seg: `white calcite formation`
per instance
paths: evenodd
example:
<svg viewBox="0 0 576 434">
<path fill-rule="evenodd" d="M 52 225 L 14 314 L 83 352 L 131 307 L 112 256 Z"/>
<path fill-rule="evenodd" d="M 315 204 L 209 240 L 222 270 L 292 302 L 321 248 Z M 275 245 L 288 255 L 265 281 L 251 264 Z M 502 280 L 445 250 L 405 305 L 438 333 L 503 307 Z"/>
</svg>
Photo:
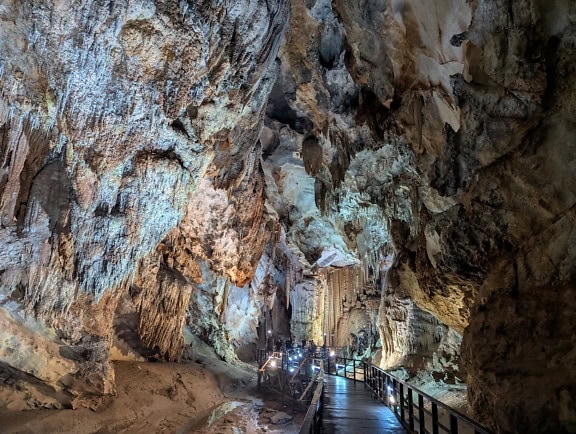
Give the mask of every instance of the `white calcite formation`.
<svg viewBox="0 0 576 434">
<path fill-rule="evenodd" d="M 0 2 L 0 235 L 0 293 L 57 330 L 55 346 L 75 348 L 67 354 L 67 374 L 79 382 L 85 381 L 96 396 L 112 392 L 113 375 L 107 361 L 116 299 L 133 285 L 139 297 L 140 331 L 144 342 L 171 357 L 181 350 L 181 329 L 191 295 L 190 276 L 172 269 L 170 246 L 197 234 L 190 232 L 189 204 L 204 177 L 227 191 L 255 171 L 256 136 L 275 71 L 274 61 L 289 12 L 285 1 L 259 1 L 217 2 L 123 1 L 106 4 L 96 1 L 21 2 L 8 0 Z M 36 376 L 57 390 L 63 388 L 72 394 L 82 394 L 75 382 L 45 377 L 50 367 L 47 353 L 39 351 L 28 367 L 14 362 L 12 352 L 25 353 L 32 341 L 15 338 L 16 343 L 0 345 L 0 361 Z M 242 264 L 241 286 L 253 276 L 263 246 L 248 265 Z M 23 334 L 32 333 L 26 321 L 17 320 Z M 255 208 L 253 219 L 262 220 L 262 209 Z"/>
</svg>

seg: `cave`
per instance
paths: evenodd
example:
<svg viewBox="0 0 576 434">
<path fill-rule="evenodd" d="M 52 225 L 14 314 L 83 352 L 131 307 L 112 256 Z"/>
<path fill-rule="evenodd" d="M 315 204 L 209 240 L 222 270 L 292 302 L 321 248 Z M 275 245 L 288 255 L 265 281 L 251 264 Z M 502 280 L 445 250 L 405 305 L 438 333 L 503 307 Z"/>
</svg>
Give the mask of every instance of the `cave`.
<svg viewBox="0 0 576 434">
<path fill-rule="evenodd" d="M 0 0 L 0 434 L 383 432 L 361 424 L 351 428 L 329 414 L 334 380 L 357 385 L 368 398 L 357 398 L 358 409 L 377 404 L 400 428 L 384 432 L 467 432 L 456 424 L 469 422 L 472 432 L 503 434 L 576 434 L 576 0 L 509 0 L 441 1 L 393 0 L 28 0 Z"/>
</svg>

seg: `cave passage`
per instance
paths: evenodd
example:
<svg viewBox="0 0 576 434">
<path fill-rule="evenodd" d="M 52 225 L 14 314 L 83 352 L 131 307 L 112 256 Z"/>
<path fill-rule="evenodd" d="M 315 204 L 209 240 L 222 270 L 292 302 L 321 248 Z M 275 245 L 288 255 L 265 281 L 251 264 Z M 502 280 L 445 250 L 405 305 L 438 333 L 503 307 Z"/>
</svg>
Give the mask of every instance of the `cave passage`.
<svg viewBox="0 0 576 434">
<path fill-rule="evenodd" d="M 370 424 L 396 420 L 408 431 L 520 434 L 576 434 L 576 0 L 507 0 L 246 0 L 206 1 L 0 0 L 0 433 L 295 433 L 309 429 L 336 432 L 379 431 Z"/>
</svg>

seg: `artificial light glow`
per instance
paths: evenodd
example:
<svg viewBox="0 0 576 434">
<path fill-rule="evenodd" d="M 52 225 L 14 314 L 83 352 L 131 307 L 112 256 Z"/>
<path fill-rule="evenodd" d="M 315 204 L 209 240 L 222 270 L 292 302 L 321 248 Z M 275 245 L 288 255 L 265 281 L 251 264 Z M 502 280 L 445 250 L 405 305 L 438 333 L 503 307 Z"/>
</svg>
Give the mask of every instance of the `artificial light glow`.
<svg viewBox="0 0 576 434">
<path fill-rule="evenodd" d="M 390 404 L 395 404 L 396 402 L 394 396 L 390 395 L 392 396 L 389 396 L 389 400 Z"/>
<path fill-rule="evenodd" d="M 295 369 L 294 368 L 290 368 L 289 372 L 290 370 L 290 372 L 294 372 Z"/>
<path fill-rule="evenodd" d="M 267 331 L 269 335 L 270 334 L 273 332 L 270 330 Z"/>
<path fill-rule="evenodd" d="M 270 363 L 271 367 L 274 368 L 278 365 L 277 364 L 275 360 L 272 360 Z"/>
<path fill-rule="evenodd" d="M 330 356 L 333 357 L 335 356 L 335 351 L 332 350 L 330 353 Z"/>
</svg>

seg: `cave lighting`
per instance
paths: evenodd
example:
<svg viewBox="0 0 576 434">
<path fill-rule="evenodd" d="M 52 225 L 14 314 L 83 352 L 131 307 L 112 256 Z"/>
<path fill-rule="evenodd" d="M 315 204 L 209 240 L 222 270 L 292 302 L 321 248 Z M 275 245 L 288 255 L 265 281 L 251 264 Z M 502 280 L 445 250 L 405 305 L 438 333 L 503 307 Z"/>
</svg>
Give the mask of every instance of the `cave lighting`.
<svg viewBox="0 0 576 434">
<path fill-rule="evenodd" d="M 331 351 L 330 352 L 330 357 L 334 357 L 335 355 L 335 351 L 333 350 Z"/>
<path fill-rule="evenodd" d="M 394 396 L 390 395 L 389 398 L 389 403 L 393 405 L 396 403 Z"/>
<path fill-rule="evenodd" d="M 276 368 L 277 364 L 276 360 L 272 360 L 270 363 L 270 365 L 272 368 Z"/>
</svg>

